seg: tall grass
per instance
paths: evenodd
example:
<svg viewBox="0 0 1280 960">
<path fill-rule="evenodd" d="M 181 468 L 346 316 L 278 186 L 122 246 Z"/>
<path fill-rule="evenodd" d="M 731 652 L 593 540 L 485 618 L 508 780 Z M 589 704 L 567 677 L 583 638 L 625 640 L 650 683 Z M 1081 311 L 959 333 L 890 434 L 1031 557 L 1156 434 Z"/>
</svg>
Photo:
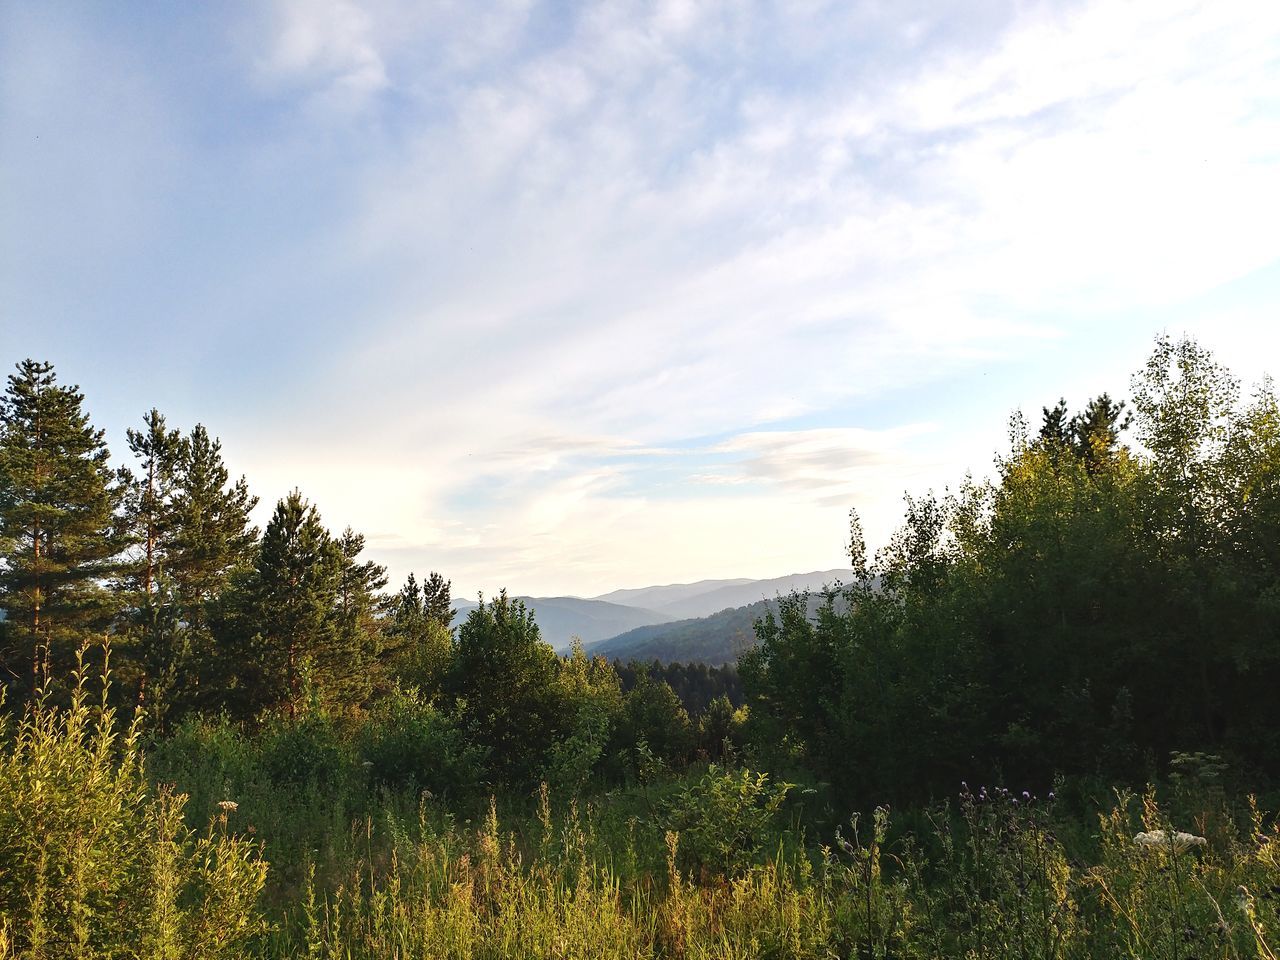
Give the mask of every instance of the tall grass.
<svg viewBox="0 0 1280 960">
<path fill-rule="evenodd" d="M 1233 812 L 1223 791 L 1177 785 L 1169 803 L 1122 792 L 1087 824 L 1060 814 L 1054 802 L 998 790 L 969 792 L 912 820 L 915 830 L 897 835 L 887 809 L 853 821 L 826 844 L 806 842 L 788 786 L 757 772 L 713 767 L 654 786 L 551 802 L 552 791 L 487 799 L 474 783 L 457 792 L 425 770 L 401 770 L 365 727 L 316 715 L 271 723 L 253 735 L 219 721 L 192 722 L 155 747 L 144 767 L 139 725 L 121 726 L 104 696 L 92 699 L 81 668 L 66 708 L 42 694 L 0 740 L 0 958 L 520 958 L 966 958 L 978 960 L 1262 958 L 1276 960 L 1280 897 L 1280 828 L 1251 804 Z M 429 747 L 416 763 L 433 765 L 451 734 L 424 712 L 418 724 Z M 1158 842 L 1188 827 L 1205 835 L 1204 845 Z"/>
<path fill-rule="evenodd" d="M 53 706 L 47 683 L 13 729 L 1 719 L 0 790 L 0 957 L 61 958 L 133 957 L 162 959 L 239 957 L 265 927 L 257 903 L 267 873 L 253 846 L 229 829 L 225 810 L 198 834 L 183 824 L 184 797 L 169 789 L 150 789 L 139 748 L 139 720 L 122 729 L 108 700 L 105 679 L 98 702 L 91 700 L 81 655 L 67 708 Z"/>
</svg>

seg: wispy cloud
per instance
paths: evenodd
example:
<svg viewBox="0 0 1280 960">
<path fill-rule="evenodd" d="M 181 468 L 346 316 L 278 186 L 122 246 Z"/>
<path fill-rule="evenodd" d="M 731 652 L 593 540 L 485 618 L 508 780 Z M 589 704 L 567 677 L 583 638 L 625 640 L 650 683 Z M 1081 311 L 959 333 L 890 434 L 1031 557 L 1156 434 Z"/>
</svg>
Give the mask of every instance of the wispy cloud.
<svg viewBox="0 0 1280 960">
<path fill-rule="evenodd" d="M 873 530 L 891 527 L 899 492 L 980 468 L 1010 406 L 1044 402 L 1135 366 L 1153 329 L 1172 324 L 1203 330 L 1223 310 L 1231 343 L 1243 343 L 1278 284 L 1221 292 L 1280 264 L 1280 70 L 1280 9 L 1241 0 L 1023 5 L 874 3 L 536 2 L 282 0 L 264 7 L 244 5 L 218 30 L 153 26 L 181 55 L 69 18 L 66 30 L 9 13 L 29 52 L 0 62 L 2 116 L 62 120 L 56 163 L 4 127 L 3 181 L 36 185 L 3 195 L 14 216 L 4 249 L 22 253 L 0 287 L 25 308 L 56 294 L 39 336 L 0 329 L 0 347 L 26 354 L 57 337 L 72 357 L 143 373 L 104 384 L 115 411 L 176 403 L 215 425 L 268 501 L 299 482 L 333 521 L 369 531 L 397 570 L 436 565 L 466 584 L 582 592 L 653 579 L 779 572 L 838 563 L 844 509 L 857 505 Z M 94 325 L 142 312 L 153 318 L 152 346 L 75 350 Z M 89 281 L 59 268 L 59 249 L 91 261 L 119 233 L 138 249 Z M 163 197 L 110 204 L 108 181 L 151 183 L 144 155 L 166 157 Z M 193 85 L 186 63 L 222 73 Z M 124 116 L 118 135 L 94 116 Z"/>
</svg>

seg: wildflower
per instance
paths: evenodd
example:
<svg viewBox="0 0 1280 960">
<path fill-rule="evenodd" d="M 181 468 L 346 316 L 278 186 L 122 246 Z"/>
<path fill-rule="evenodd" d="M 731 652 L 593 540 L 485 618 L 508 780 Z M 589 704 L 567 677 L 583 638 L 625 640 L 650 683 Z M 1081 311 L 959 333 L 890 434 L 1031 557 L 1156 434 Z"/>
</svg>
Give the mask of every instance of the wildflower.
<svg viewBox="0 0 1280 960">
<path fill-rule="evenodd" d="M 238 803 L 235 801 L 228 800 L 218 801 L 217 806 L 222 810 L 224 814 L 238 810 Z"/>
<path fill-rule="evenodd" d="M 1144 849 L 1153 849 L 1169 850 L 1175 853 L 1181 853 L 1193 847 L 1204 847 L 1207 843 L 1206 838 L 1183 832 L 1158 830 L 1136 834 L 1134 840 L 1135 844 Z"/>
<path fill-rule="evenodd" d="M 361 764 L 364 769 L 367 770 L 371 769 L 374 765 L 372 761 L 366 760 Z"/>
</svg>

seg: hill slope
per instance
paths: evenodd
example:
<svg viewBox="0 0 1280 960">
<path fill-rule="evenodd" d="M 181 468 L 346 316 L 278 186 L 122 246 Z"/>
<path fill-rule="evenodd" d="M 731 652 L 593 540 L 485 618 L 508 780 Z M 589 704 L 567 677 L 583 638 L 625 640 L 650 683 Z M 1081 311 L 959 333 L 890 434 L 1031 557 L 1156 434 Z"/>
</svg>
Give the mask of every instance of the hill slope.
<svg viewBox="0 0 1280 960">
<path fill-rule="evenodd" d="M 834 569 L 790 575 L 766 580 L 755 580 L 738 583 L 730 583 L 657 605 L 649 604 L 651 608 L 673 619 L 706 617 L 724 610 L 754 604 L 762 600 L 768 600 L 797 591 L 819 592 L 826 586 L 838 580 L 849 584 L 853 575 L 851 570 Z"/>
<path fill-rule="evenodd" d="M 621 589 L 593 598 L 598 600 L 654 610 L 660 610 L 666 605 L 683 601 L 726 587 L 747 585 L 755 582 L 748 578 L 707 580 L 690 583 L 672 584 L 631 589 Z"/>
<path fill-rule="evenodd" d="M 567 649 L 573 637 L 579 637 L 585 645 L 602 640 L 637 627 L 665 622 L 674 618 L 660 612 L 609 602 L 568 597 L 541 598 L 519 597 L 532 611 L 543 638 L 558 650 Z M 458 601 L 455 605 L 457 611 L 453 623 L 457 627 L 477 605 L 475 601 Z"/>
<path fill-rule="evenodd" d="M 771 599 L 721 611 L 710 616 L 639 627 L 592 645 L 588 652 L 623 661 L 701 662 L 713 666 L 734 663 L 741 654 L 755 645 L 754 623 L 769 611 L 778 612 L 778 599 Z M 810 595 L 808 608 L 810 617 L 814 616 L 823 599 L 820 595 Z"/>
</svg>

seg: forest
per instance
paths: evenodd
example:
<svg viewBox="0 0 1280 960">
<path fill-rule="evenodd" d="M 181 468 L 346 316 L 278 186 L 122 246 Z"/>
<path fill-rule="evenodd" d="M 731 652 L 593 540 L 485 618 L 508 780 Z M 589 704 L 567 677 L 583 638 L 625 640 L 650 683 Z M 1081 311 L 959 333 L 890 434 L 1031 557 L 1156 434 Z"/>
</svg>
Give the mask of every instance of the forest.
<svg viewBox="0 0 1280 960">
<path fill-rule="evenodd" d="M 46 363 L 26 359 L 9 375 L 0 416 L 0 959 L 73 957 L 1040 958 L 1267 958 L 1280 947 L 1280 600 L 1280 403 L 1270 380 L 1246 388 L 1196 340 L 1160 337 L 1121 395 L 1052 401 L 1032 421 L 1015 412 L 992 473 L 906 497 L 901 525 L 886 547 L 869 556 L 856 512 L 849 513 L 850 582 L 767 606 L 738 665 L 612 663 L 576 647 L 563 657 L 542 640 L 532 612 L 500 590 L 453 628 L 451 581 L 431 570 L 393 589 L 356 530 L 332 531 L 300 489 L 280 500 L 261 531 L 250 520 L 258 499 L 224 464 L 221 442 L 204 425 L 176 428 L 154 408 L 126 435 L 130 466 L 119 466 L 79 392 Z"/>
</svg>

